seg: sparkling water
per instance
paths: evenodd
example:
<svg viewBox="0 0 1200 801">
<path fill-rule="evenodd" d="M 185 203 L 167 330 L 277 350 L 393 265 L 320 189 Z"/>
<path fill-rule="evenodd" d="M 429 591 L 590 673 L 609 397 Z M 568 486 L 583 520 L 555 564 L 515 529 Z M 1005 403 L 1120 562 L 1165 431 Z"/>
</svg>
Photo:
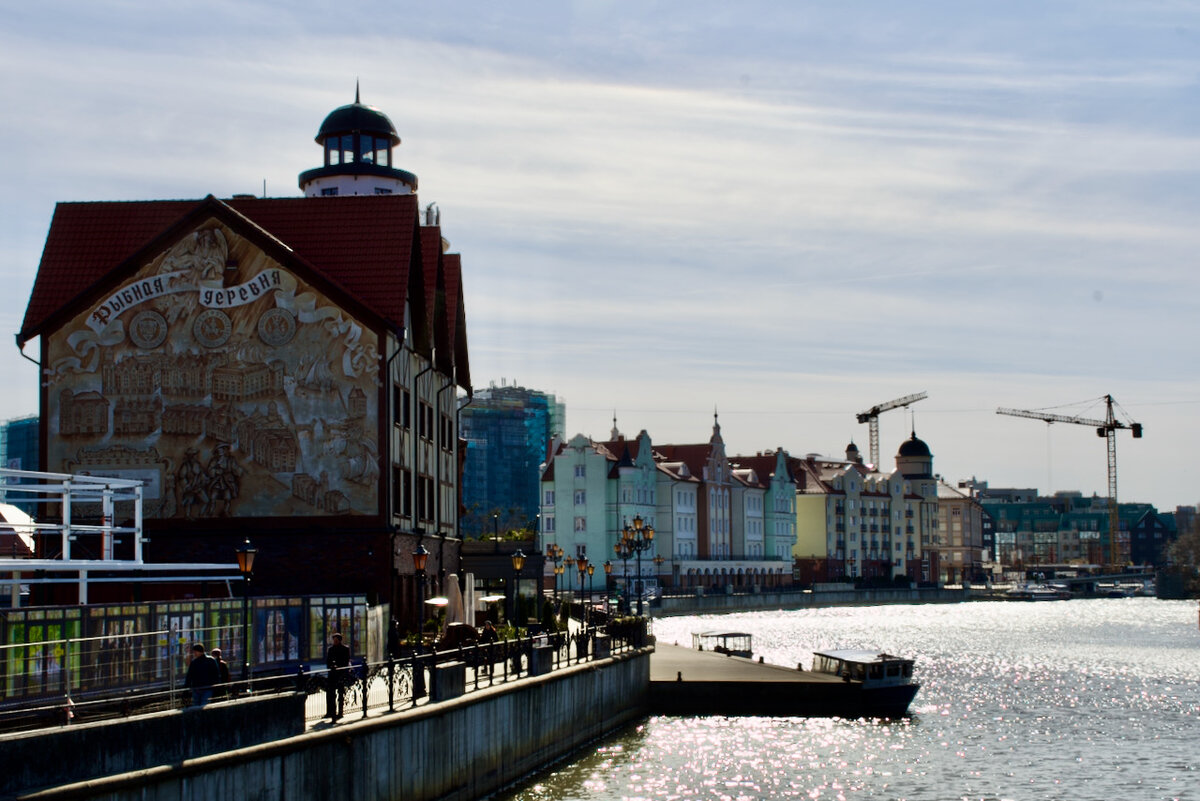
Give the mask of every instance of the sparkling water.
<svg viewBox="0 0 1200 801">
<path fill-rule="evenodd" d="M 690 646 L 692 632 L 718 628 L 752 632 L 755 654 L 774 664 L 810 667 L 812 651 L 838 647 L 873 647 L 917 659 L 915 673 L 922 686 L 906 719 L 894 721 L 747 717 L 651 717 L 505 796 L 509 799 L 730 799 L 1008 799 L 1200 799 L 1200 641 L 1196 603 L 1130 598 L 1043 602 L 980 602 L 938 605 L 899 605 L 662 618 L 653 623 L 659 641 Z"/>
</svg>

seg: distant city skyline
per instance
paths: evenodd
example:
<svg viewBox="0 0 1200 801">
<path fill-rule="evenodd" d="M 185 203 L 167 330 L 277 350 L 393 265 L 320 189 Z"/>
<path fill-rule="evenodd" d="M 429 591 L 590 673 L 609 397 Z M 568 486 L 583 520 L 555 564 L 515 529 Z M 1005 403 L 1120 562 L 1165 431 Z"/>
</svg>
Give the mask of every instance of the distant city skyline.
<svg viewBox="0 0 1200 801">
<path fill-rule="evenodd" d="M 1105 442 L 1087 428 L 997 416 L 996 407 L 1082 409 L 1108 392 L 1145 428 L 1145 439 L 1118 435 L 1119 499 L 1171 509 L 1200 502 L 1193 461 L 1200 448 L 1196 351 L 1200 190 L 1200 8 L 1167 4 L 861 4 L 695 3 L 682 7 L 603 2 L 424 5 L 404 3 L 333 18 L 327 5 L 305 2 L 216 3 L 204 8 L 53 1 L 10 9 L 0 39 L 7 191 L 0 203 L 0 323 L 18 331 L 56 201 L 298 195 L 297 174 L 321 162 L 314 135 L 325 114 L 355 96 L 389 114 L 403 139 L 395 163 L 418 176 L 421 203 L 437 202 L 452 249 L 462 253 L 472 375 L 481 388 L 502 379 L 554 394 L 567 405 L 568 432 L 606 439 L 614 416 L 627 437 L 645 428 L 657 442 L 705 442 L 717 409 L 730 454 L 772 449 L 837 456 L 853 438 L 865 454 L 869 434 L 854 413 L 908 393 L 928 391 L 929 399 L 879 418 L 884 468 L 912 429 L 931 446 L 935 470 L 951 483 L 974 476 L 993 485 L 1106 494 Z M 37 412 L 37 368 L 9 346 L 0 353 L 9 389 L 0 399 L 0 420 Z"/>
</svg>

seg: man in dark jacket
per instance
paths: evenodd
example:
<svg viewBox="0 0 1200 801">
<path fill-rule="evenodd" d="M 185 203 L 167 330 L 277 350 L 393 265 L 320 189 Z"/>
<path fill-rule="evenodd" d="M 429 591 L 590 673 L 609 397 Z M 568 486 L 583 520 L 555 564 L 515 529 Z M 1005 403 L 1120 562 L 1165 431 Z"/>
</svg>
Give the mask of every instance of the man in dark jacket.
<svg viewBox="0 0 1200 801">
<path fill-rule="evenodd" d="M 341 633 L 333 633 L 332 638 L 332 644 L 328 647 L 326 655 L 326 666 L 328 670 L 327 683 L 327 709 L 326 716 L 335 721 L 342 717 L 345 690 L 345 686 L 348 682 L 348 669 L 350 662 L 350 649 L 343 644 Z"/>
<path fill-rule="evenodd" d="M 187 671 L 185 682 L 185 686 L 192 690 L 193 706 L 200 708 L 206 705 L 213 695 L 213 686 L 220 681 L 219 668 L 216 661 L 206 653 L 205 646 L 197 641 L 192 647 L 192 658 Z"/>
</svg>

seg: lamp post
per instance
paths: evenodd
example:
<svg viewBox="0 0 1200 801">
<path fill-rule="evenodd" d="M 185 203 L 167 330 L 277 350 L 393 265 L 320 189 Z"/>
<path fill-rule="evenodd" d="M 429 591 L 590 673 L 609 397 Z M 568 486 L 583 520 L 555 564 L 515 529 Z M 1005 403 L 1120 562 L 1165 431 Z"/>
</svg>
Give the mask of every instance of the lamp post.
<svg viewBox="0 0 1200 801">
<path fill-rule="evenodd" d="M 593 589 L 593 577 L 596 568 L 594 563 L 589 563 L 587 568 L 588 580 L 588 585 L 587 602 L 589 609 L 592 605 Z"/>
<path fill-rule="evenodd" d="M 569 556 L 564 559 L 564 572 L 572 570 L 575 563 L 575 559 Z M 573 595 L 573 591 L 571 588 L 571 579 L 567 579 L 567 585 L 565 589 L 568 593 Z"/>
<path fill-rule="evenodd" d="M 622 577 L 625 583 L 625 590 L 623 607 L 625 612 L 629 612 L 628 594 L 630 587 L 627 568 L 627 560 L 632 554 L 632 550 L 622 535 L 614 545 L 614 551 L 617 556 L 622 562 Z"/>
<path fill-rule="evenodd" d="M 513 591 L 512 613 L 510 618 L 515 628 L 519 607 L 519 588 L 521 572 L 526 561 L 526 557 L 520 549 L 511 554 L 511 561 L 515 576 Z"/>
<path fill-rule="evenodd" d="M 577 561 L 577 567 L 579 579 L 579 596 L 581 600 L 581 619 L 586 627 L 588 618 L 586 605 L 582 604 L 583 594 L 584 577 L 587 572 L 588 566 L 588 559 L 584 556 L 580 556 Z"/>
<path fill-rule="evenodd" d="M 654 530 L 653 526 L 645 526 L 642 519 L 639 515 L 634 518 L 632 527 L 626 525 L 622 532 L 622 536 L 632 553 L 636 555 L 637 581 L 641 582 L 641 553 L 653 547 Z M 642 592 L 639 586 L 638 591 L 637 616 L 642 616 L 643 608 Z"/>
<path fill-rule="evenodd" d="M 242 611 L 243 633 L 242 647 L 243 665 L 242 677 L 243 681 L 249 681 L 250 661 L 250 653 L 249 588 L 253 565 L 257 551 L 246 538 L 241 548 L 236 551 L 238 566 L 243 579 L 243 607 Z"/>
<path fill-rule="evenodd" d="M 665 560 L 661 553 L 656 553 L 652 560 L 655 566 L 655 574 L 659 584 L 661 587 L 662 581 L 658 578 L 661 574 L 661 568 Z"/>
<path fill-rule="evenodd" d="M 423 641 L 423 633 L 425 618 L 424 604 L 425 600 L 425 582 L 426 576 L 425 571 L 429 552 L 423 545 L 419 544 L 412 552 L 413 565 L 418 578 L 418 639 Z"/>
<path fill-rule="evenodd" d="M 563 559 L 563 549 L 557 543 L 551 543 L 546 546 L 546 558 L 553 563 L 554 583 L 554 596 L 556 603 L 558 599 L 558 577 L 563 572 L 560 568 L 560 564 Z"/>
<path fill-rule="evenodd" d="M 606 560 L 603 566 L 605 574 L 605 606 L 606 614 L 611 615 L 612 574 L 613 568 L 611 560 Z"/>
</svg>

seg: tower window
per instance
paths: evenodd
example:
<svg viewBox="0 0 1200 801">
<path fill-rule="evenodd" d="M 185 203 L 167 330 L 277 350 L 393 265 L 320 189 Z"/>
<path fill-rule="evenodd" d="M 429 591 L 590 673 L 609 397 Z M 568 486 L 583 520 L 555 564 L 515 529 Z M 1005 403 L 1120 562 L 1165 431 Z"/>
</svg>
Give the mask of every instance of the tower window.
<svg viewBox="0 0 1200 801">
<path fill-rule="evenodd" d="M 374 194 L 379 195 L 388 195 L 393 194 L 393 190 L 391 188 L 381 187 L 374 187 Z"/>
<path fill-rule="evenodd" d="M 328 188 L 321 188 L 321 196 L 338 196 L 338 187 L 330 187 Z"/>
</svg>

